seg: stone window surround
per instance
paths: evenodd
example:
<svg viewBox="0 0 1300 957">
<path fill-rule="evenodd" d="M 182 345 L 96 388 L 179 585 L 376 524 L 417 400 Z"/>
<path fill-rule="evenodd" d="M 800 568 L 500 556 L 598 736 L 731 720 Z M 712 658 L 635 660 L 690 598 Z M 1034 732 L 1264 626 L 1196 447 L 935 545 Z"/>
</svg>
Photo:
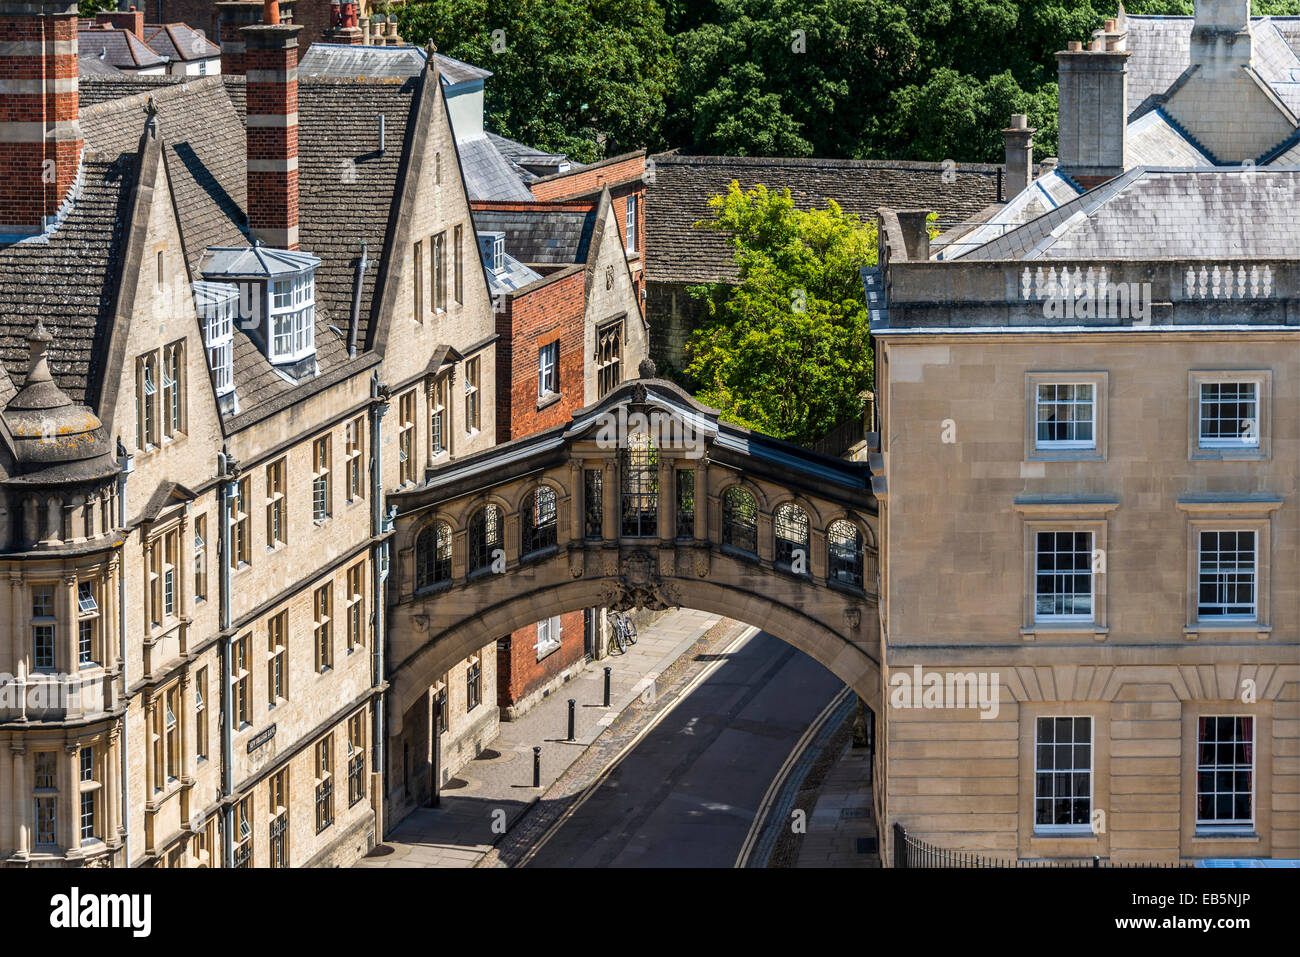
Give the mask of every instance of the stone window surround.
<svg viewBox="0 0 1300 957">
<path fill-rule="evenodd" d="M 1107 461 L 1108 454 L 1108 372 L 1104 371 L 1029 371 L 1025 373 L 1025 419 L 1024 434 L 1026 462 L 1077 461 Z M 1095 443 L 1093 448 L 1038 448 L 1036 440 L 1037 406 L 1037 386 L 1051 383 L 1067 383 L 1092 384 L 1094 388 L 1094 403 Z"/>
<path fill-rule="evenodd" d="M 1270 638 L 1272 631 L 1270 599 L 1271 585 L 1271 565 L 1272 513 L 1282 506 L 1281 498 L 1209 498 L 1189 497 L 1178 500 L 1177 507 L 1187 515 L 1187 551 L 1185 587 L 1186 620 L 1183 630 L 1185 639 L 1196 640 L 1202 634 L 1218 635 L 1253 634 L 1260 639 Z M 1232 620 L 1223 621 L 1199 620 L 1197 613 L 1197 602 L 1199 571 L 1199 541 L 1200 531 L 1241 530 L 1254 531 L 1256 536 L 1256 615 L 1254 621 Z"/>
<path fill-rule="evenodd" d="M 1021 638 L 1030 641 L 1040 636 L 1074 636 L 1089 634 L 1098 641 L 1105 640 L 1109 634 L 1107 577 L 1104 563 L 1101 571 L 1093 574 L 1093 618 L 1091 622 L 1035 621 L 1036 532 L 1045 531 L 1080 531 L 1093 533 L 1093 548 L 1100 551 L 1104 561 L 1108 545 L 1108 514 L 1119 507 L 1115 500 L 1062 499 L 1058 501 L 1017 501 L 1012 507 L 1022 516 L 1024 561 Z"/>
<path fill-rule="evenodd" d="M 1273 759 L 1273 700 L 1261 698 L 1254 703 L 1246 704 L 1239 700 L 1220 701 L 1200 700 L 1183 702 L 1181 731 L 1182 751 L 1180 766 L 1180 857 L 1271 857 Z M 1254 745 L 1255 760 L 1253 809 L 1255 821 L 1253 827 L 1226 827 L 1196 824 L 1197 727 L 1200 716 L 1247 715 L 1255 718 Z"/>
<path fill-rule="evenodd" d="M 1259 461 L 1271 459 L 1272 424 L 1271 419 L 1272 371 L 1267 369 L 1238 370 L 1234 369 L 1196 369 L 1188 372 L 1188 460 L 1232 461 L 1249 460 Z M 1252 381 L 1258 383 L 1258 445 L 1254 447 L 1230 448 L 1215 447 L 1203 448 L 1199 445 L 1200 422 L 1200 387 L 1203 382 L 1224 381 Z"/>
<path fill-rule="evenodd" d="M 1099 834 L 1085 829 L 1075 833 L 1036 832 L 1034 808 L 1035 739 L 1037 718 L 1053 716 L 1092 717 L 1092 811 L 1100 809 L 1110 814 L 1111 756 L 1110 703 L 1105 701 L 1073 702 L 1026 702 L 1019 705 L 1019 723 L 1020 789 L 1017 857 L 1024 858 L 1067 857 L 1072 858 L 1110 857 L 1110 820 L 1105 820 Z"/>
</svg>

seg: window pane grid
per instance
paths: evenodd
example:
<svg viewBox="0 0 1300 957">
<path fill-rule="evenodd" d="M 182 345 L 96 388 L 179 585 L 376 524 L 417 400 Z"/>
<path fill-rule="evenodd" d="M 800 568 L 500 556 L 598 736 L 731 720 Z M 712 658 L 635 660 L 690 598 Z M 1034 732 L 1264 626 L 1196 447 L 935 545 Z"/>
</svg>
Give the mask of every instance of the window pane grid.
<svg viewBox="0 0 1300 957">
<path fill-rule="evenodd" d="M 1258 409 L 1258 382 L 1203 382 L 1200 386 L 1200 445 L 1208 447 L 1257 446 L 1259 442 Z"/>
<path fill-rule="evenodd" d="M 1197 823 L 1215 825 L 1249 825 L 1253 823 L 1253 718 L 1246 716 L 1205 716 L 1198 719 L 1197 758 Z"/>
<path fill-rule="evenodd" d="M 1038 447 L 1089 448 L 1095 447 L 1095 413 L 1094 386 L 1090 383 L 1044 383 L 1037 386 L 1036 421 L 1036 438 Z"/>
<path fill-rule="evenodd" d="M 1039 717 L 1036 723 L 1035 758 L 1035 825 L 1085 827 L 1091 825 L 1091 795 L 1092 729 L 1090 717 Z"/>
<path fill-rule="evenodd" d="M 1254 531 L 1215 531 L 1200 532 L 1198 583 L 1198 618 L 1242 617 L 1253 618 L 1256 614 L 1256 543 Z"/>
<path fill-rule="evenodd" d="M 1036 537 L 1035 614 L 1036 619 L 1068 619 L 1091 620 L 1093 613 L 1093 532 L 1039 532 Z"/>
</svg>

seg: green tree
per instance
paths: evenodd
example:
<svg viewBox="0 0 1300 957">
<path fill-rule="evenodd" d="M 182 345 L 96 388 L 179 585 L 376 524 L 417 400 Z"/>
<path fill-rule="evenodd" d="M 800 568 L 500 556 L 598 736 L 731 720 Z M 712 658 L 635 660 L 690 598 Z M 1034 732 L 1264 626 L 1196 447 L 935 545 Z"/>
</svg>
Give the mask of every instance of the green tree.
<svg viewBox="0 0 1300 957">
<path fill-rule="evenodd" d="M 79 17 L 83 19 L 93 19 L 98 12 L 112 12 L 118 9 L 118 0 L 79 0 Z"/>
<path fill-rule="evenodd" d="M 828 208 L 805 212 L 795 209 L 788 189 L 774 194 L 761 185 L 746 193 L 733 181 L 727 194 L 710 200 L 713 218 L 694 225 L 728 234 L 739 271 L 738 284 L 694 287 L 691 293 L 707 302 L 707 318 L 688 341 L 688 375 L 699 384 L 698 399 L 718 409 L 726 420 L 804 444 L 824 435 L 835 423 L 862 410 L 861 392 L 871 387 L 873 368 L 869 340 L 869 320 L 859 270 L 876 262 L 876 229 L 828 200 Z"/>
<path fill-rule="evenodd" d="M 582 163 L 642 147 L 656 149 L 663 145 L 661 126 L 675 66 L 661 8 L 652 0 L 426 0 L 398 8 L 399 31 L 408 42 L 423 44 L 432 38 L 440 52 L 494 71 L 485 86 L 485 115 L 493 131 L 543 150 L 565 153 Z"/>
</svg>

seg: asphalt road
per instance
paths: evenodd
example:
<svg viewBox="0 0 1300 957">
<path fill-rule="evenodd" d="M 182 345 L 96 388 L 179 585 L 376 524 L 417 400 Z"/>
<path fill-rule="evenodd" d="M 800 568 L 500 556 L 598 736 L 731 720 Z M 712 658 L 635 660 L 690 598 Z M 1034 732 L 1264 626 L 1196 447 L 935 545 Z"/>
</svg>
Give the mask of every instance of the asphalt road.
<svg viewBox="0 0 1300 957">
<path fill-rule="evenodd" d="M 766 790 L 800 736 L 842 687 L 842 683 L 817 662 L 767 633 L 758 632 L 688 696 L 628 754 L 583 806 L 561 826 L 529 863 L 529 867 L 732 867 Z"/>
</svg>

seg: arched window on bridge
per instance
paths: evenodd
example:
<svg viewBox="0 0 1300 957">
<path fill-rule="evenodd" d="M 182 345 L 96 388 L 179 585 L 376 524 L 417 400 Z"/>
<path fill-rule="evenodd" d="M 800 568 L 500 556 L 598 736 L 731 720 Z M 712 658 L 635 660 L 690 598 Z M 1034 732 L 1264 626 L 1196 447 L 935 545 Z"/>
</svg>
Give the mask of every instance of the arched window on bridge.
<svg viewBox="0 0 1300 957">
<path fill-rule="evenodd" d="M 742 486 L 733 486 L 724 492 L 722 504 L 722 533 L 724 545 L 753 554 L 757 554 L 757 504 L 753 495 Z"/>
<path fill-rule="evenodd" d="M 494 505 L 487 505 L 477 511 L 472 518 L 469 527 L 469 573 L 488 568 L 492 565 L 495 551 L 503 548 L 503 527 L 500 508 Z"/>
<path fill-rule="evenodd" d="M 828 580 L 857 588 L 863 588 L 863 546 L 861 534 L 856 526 L 849 521 L 839 520 L 834 522 L 827 528 Z"/>
<path fill-rule="evenodd" d="M 802 575 L 808 574 L 810 569 L 809 534 L 809 520 L 807 514 L 799 507 L 791 503 L 779 505 L 774 514 L 775 550 L 775 561 L 779 565 Z"/>
<path fill-rule="evenodd" d="M 622 537 L 657 537 L 658 477 L 658 452 L 649 436 L 644 433 L 635 433 L 628 437 L 627 445 L 622 451 L 622 484 L 621 491 Z"/>
<path fill-rule="evenodd" d="M 521 555 L 526 556 L 553 547 L 557 544 L 557 517 L 556 496 L 554 490 L 547 486 L 540 486 L 525 498 L 522 509 L 521 536 Z"/>
<path fill-rule="evenodd" d="M 450 581 L 451 577 L 451 560 L 452 536 L 450 526 L 444 522 L 437 522 L 423 530 L 416 539 L 415 557 L 416 591 Z"/>
</svg>

